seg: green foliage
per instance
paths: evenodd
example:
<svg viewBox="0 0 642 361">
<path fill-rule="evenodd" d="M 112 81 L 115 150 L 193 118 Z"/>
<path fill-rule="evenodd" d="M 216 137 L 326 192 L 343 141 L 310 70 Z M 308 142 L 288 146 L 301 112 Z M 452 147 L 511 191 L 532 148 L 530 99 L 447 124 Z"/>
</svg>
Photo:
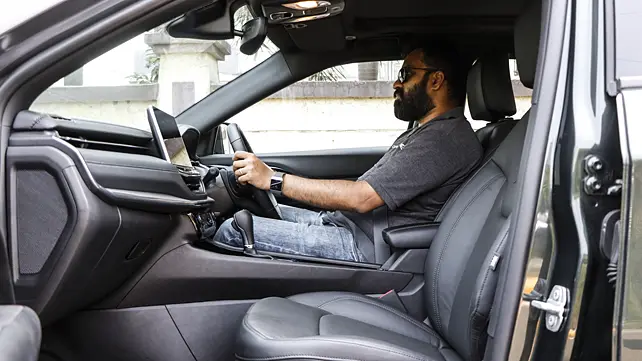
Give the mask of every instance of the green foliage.
<svg viewBox="0 0 642 361">
<path fill-rule="evenodd" d="M 151 48 L 148 48 L 145 53 L 145 65 L 147 69 L 150 69 L 150 75 L 145 74 L 135 73 L 127 77 L 131 85 L 132 84 L 146 84 L 157 83 L 158 79 L 160 60 L 159 56 L 153 52 Z"/>
<path fill-rule="evenodd" d="M 343 71 L 343 67 L 339 66 L 337 67 L 329 68 L 312 75 L 306 80 L 313 81 L 325 81 L 334 82 L 346 79 L 346 77 Z"/>
</svg>

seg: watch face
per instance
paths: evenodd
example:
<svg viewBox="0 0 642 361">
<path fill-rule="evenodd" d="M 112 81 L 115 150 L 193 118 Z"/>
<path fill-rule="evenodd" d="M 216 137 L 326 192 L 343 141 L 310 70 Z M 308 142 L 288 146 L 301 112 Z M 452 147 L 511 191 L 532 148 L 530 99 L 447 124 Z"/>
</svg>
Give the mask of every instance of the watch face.
<svg viewBox="0 0 642 361">
<path fill-rule="evenodd" d="M 271 178 L 270 188 L 273 190 L 280 191 L 281 191 L 282 187 L 282 177 L 279 175 L 275 175 L 275 176 Z"/>
</svg>

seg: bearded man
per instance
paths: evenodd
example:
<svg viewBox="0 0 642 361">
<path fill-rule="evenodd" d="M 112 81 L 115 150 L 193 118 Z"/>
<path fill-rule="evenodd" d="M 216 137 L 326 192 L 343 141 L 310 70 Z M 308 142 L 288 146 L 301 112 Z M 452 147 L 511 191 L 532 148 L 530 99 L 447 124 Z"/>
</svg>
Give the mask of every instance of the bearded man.
<svg viewBox="0 0 642 361">
<path fill-rule="evenodd" d="M 253 216 L 255 250 L 358 262 L 375 263 L 375 229 L 382 229 L 374 226 L 384 218 L 387 226 L 396 226 L 433 221 L 452 193 L 480 164 L 483 154 L 483 149 L 470 124 L 464 116 L 465 94 L 467 69 L 461 66 L 457 53 L 430 48 L 420 48 L 412 51 L 405 58 L 394 85 L 394 114 L 399 120 L 416 122 L 416 126 L 402 133 L 379 161 L 356 181 L 309 179 L 290 174 L 277 173 L 252 153 L 236 152 L 233 167 L 238 183 L 251 185 L 263 190 L 270 190 L 272 184 L 278 184 L 282 195 L 325 211 L 319 212 L 281 205 L 282 220 Z M 227 219 L 213 236 L 213 241 L 239 247 L 243 246 L 242 234 L 232 225 L 232 219 Z"/>
</svg>

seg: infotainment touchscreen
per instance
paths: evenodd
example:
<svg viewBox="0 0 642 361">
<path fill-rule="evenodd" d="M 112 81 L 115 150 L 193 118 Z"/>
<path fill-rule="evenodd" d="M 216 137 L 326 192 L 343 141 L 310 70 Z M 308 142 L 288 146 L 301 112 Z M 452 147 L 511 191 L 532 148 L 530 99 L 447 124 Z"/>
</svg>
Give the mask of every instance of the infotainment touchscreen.
<svg viewBox="0 0 642 361">
<path fill-rule="evenodd" d="M 185 145 L 174 117 L 153 106 L 148 106 L 147 111 L 148 121 L 155 141 L 158 146 L 161 157 L 180 168 L 186 171 L 190 172 L 194 171 Z"/>
</svg>

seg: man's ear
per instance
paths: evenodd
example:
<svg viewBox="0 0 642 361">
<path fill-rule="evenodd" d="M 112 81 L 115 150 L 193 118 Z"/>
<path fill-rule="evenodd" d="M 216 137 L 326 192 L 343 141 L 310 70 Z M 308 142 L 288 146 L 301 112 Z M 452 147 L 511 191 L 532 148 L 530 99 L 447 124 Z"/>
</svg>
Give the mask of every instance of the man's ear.
<svg viewBox="0 0 642 361">
<path fill-rule="evenodd" d="M 438 91 L 443 85 L 445 81 L 445 77 L 443 72 L 439 71 L 436 72 L 431 75 L 431 79 L 429 83 L 430 84 L 430 88 L 434 91 Z"/>
</svg>

